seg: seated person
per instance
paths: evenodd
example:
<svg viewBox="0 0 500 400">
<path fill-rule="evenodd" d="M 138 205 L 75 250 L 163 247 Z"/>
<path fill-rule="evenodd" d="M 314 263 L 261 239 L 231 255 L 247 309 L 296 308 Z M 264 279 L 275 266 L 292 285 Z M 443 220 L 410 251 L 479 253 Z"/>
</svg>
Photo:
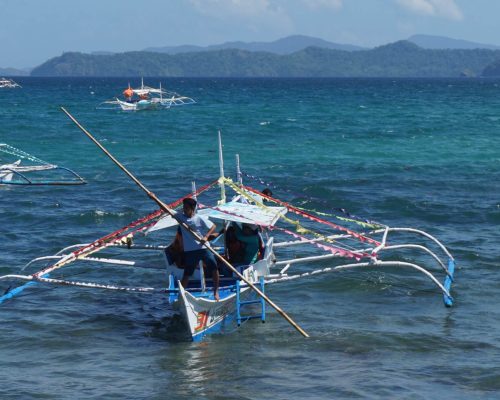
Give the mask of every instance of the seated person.
<svg viewBox="0 0 500 400">
<path fill-rule="evenodd" d="M 170 265 L 175 264 L 179 268 L 184 269 L 183 260 L 183 254 L 184 250 L 181 232 L 179 228 L 172 243 L 165 249 L 165 253 L 167 258 L 167 260 Z"/>
<path fill-rule="evenodd" d="M 232 223 L 226 228 L 225 233 L 225 239 L 226 257 L 229 262 L 233 264 L 240 264 L 243 262 L 244 248 L 244 243 L 239 241 L 236 235 L 236 230 L 240 228 L 236 224 Z"/>
<path fill-rule="evenodd" d="M 264 188 L 266 189 L 263 189 L 261 193 L 265 195 L 265 196 L 272 197 L 273 195 L 272 191 L 268 188 Z"/>
<path fill-rule="evenodd" d="M 263 245 L 261 237 L 258 230 L 258 225 L 242 224 L 241 230 L 237 225 L 235 228 L 235 234 L 236 238 L 239 242 L 243 244 L 240 249 L 241 255 L 241 263 L 247 265 L 255 262 L 259 259 L 263 249 Z"/>
</svg>

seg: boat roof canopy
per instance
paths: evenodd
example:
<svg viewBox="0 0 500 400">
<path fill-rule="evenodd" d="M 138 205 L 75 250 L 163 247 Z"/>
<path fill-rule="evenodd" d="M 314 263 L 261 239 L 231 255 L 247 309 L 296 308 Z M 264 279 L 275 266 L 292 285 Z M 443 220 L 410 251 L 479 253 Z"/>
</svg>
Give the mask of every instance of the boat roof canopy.
<svg viewBox="0 0 500 400">
<path fill-rule="evenodd" d="M 164 94 L 167 92 L 162 89 L 153 88 L 147 87 L 143 87 L 145 88 L 131 89 L 133 92 L 134 93 L 138 95 L 151 94 L 149 93 L 158 94 Z"/>
<path fill-rule="evenodd" d="M 284 207 L 262 207 L 255 205 L 238 202 L 231 202 L 209 208 L 203 208 L 197 211 L 197 214 L 208 218 L 215 221 L 229 221 L 233 222 L 257 225 L 265 227 L 272 226 L 276 223 L 280 216 L 284 215 L 288 210 Z M 153 226 L 147 230 L 147 233 L 168 228 L 178 225 L 177 221 L 169 215 L 162 218 Z"/>
</svg>

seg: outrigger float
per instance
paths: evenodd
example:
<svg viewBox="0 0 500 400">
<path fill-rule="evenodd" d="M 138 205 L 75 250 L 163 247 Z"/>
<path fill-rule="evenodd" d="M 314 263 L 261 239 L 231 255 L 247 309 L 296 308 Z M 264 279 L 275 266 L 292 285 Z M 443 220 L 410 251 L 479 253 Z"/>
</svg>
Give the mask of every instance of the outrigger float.
<svg viewBox="0 0 500 400">
<path fill-rule="evenodd" d="M 194 187 L 191 193 L 167 205 L 146 188 L 95 140 L 67 111 L 62 110 L 132 179 L 159 205 L 160 209 L 132 223 L 91 243 L 67 247 L 55 255 L 32 260 L 23 268 L 31 268 L 38 263 L 49 262 L 46 267 L 30 274 L 8 274 L 0 277 L 4 281 L 20 280 L 28 282 L 11 290 L 0 297 L 0 303 L 12 298 L 30 286 L 39 284 L 60 285 L 135 293 L 159 293 L 165 295 L 182 316 L 190 338 L 195 341 L 202 340 L 208 333 L 224 331 L 229 324 L 241 325 L 244 321 L 255 318 L 266 321 L 266 303 L 271 306 L 305 337 L 309 335 L 265 295 L 269 285 L 350 269 L 379 270 L 386 268 L 415 270 L 428 278 L 443 295 L 445 306 L 454 304 L 450 293 L 455 267 L 454 258 L 442 243 L 426 232 L 409 228 L 394 228 L 350 215 L 322 215 L 267 195 L 243 183 L 237 156 L 237 178 L 235 182 L 224 175 L 220 137 L 219 144 L 220 178 L 198 189 Z M 175 210 L 188 197 L 197 198 L 200 213 L 211 220 L 224 232 L 208 248 L 217 255 L 222 274 L 219 291 L 220 301 L 214 299 L 212 281 L 205 276 L 202 265 L 195 273 L 187 287 L 183 287 L 179 280 L 184 272 L 169 257 L 165 257 L 166 271 L 162 271 L 163 280 L 168 282 L 168 286 L 124 286 L 107 282 L 72 280 L 53 276 L 63 267 L 67 277 L 71 266 L 78 266 L 98 264 L 100 270 L 108 265 L 120 266 L 130 275 L 130 268 L 138 268 L 146 253 L 164 254 L 168 246 L 148 245 L 148 240 L 156 231 L 176 227 L 179 223 Z M 231 228 L 244 225 L 256 227 L 263 245 L 255 260 L 248 264 L 237 264 L 231 254 L 228 233 Z M 432 269 L 406 259 L 407 251 L 418 252 L 432 261 Z M 388 242 L 401 236 L 405 238 L 418 237 L 431 244 Z M 104 251 L 121 254 L 118 256 L 97 257 L 96 253 Z M 311 270 L 307 264 L 319 265 L 326 262 L 330 265 Z M 221 192 L 218 201 L 210 203 L 214 198 L 213 188 Z M 141 255 L 130 259 L 123 256 L 137 253 Z M 298 273 L 291 273 L 292 266 L 298 266 Z M 437 277 L 438 273 L 444 277 L 443 284 Z M 302 254 L 297 259 L 293 254 Z M 444 255 L 439 257 L 436 251 Z"/>
<path fill-rule="evenodd" d="M 124 111 L 136 111 L 145 110 L 168 109 L 174 106 L 193 104 L 197 102 L 190 97 L 182 96 L 175 92 L 162 89 L 161 82 L 159 88 L 154 88 L 144 85 L 143 79 L 141 79 L 141 87 L 137 88 L 131 88 L 129 83 L 128 88 L 123 91 L 124 101 L 116 97 L 112 100 L 105 101 L 96 108 L 101 109 L 120 109 Z"/>
<path fill-rule="evenodd" d="M 4 164 L 0 164 L 0 185 L 79 185 L 87 183 L 82 177 L 75 172 L 67 168 L 53 164 L 38 158 L 28 153 L 9 145 L 0 143 L 0 155 L 11 158 L 13 157 L 14 161 Z M 57 178 L 52 177 L 55 170 L 57 173 Z"/>
</svg>

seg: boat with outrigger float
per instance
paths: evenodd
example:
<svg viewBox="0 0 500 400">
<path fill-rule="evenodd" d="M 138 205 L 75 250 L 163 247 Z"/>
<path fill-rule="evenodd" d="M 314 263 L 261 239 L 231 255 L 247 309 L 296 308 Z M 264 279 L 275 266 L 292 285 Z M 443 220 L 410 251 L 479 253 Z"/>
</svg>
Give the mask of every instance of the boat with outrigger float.
<svg viewBox="0 0 500 400">
<path fill-rule="evenodd" d="M 54 185 L 80 185 L 87 183 L 80 175 L 68 168 L 47 162 L 26 152 L 4 143 L 0 143 L 0 181 L 0 185 L 31 185 L 35 186 Z M 2 159 L 10 158 L 13 160 L 1 165 Z"/>
<path fill-rule="evenodd" d="M 197 102 L 189 97 L 181 95 L 175 92 L 163 89 L 160 81 L 159 88 L 155 88 L 144 85 L 144 81 L 142 77 L 141 82 L 141 87 L 132 89 L 129 82 L 128 88 L 123 91 L 124 100 L 116 97 L 112 100 L 108 100 L 101 103 L 97 108 L 100 109 L 118 109 L 124 111 L 134 111 L 149 110 L 168 109 L 172 107 L 193 104 Z"/>
<path fill-rule="evenodd" d="M 266 320 L 266 305 L 271 306 L 303 336 L 310 336 L 267 296 L 270 285 L 317 277 L 322 274 L 351 270 L 412 270 L 422 274 L 441 292 L 446 306 L 451 307 L 454 302 L 450 292 L 455 269 L 455 260 L 446 247 L 435 237 L 418 229 L 393 227 L 354 216 L 339 215 L 328 218 L 321 214 L 295 206 L 244 184 L 237 157 L 237 177 L 234 181 L 224 175 L 221 140 L 219 135 L 219 178 L 199 188 L 193 186 L 191 192 L 176 201 L 166 204 L 147 188 L 117 160 L 67 111 L 63 109 L 72 121 L 131 179 L 158 205 L 159 209 L 91 243 L 70 246 L 51 256 L 36 258 L 23 268 L 31 268 L 36 264 L 49 262 L 45 267 L 31 274 L 12 274 L 1 276 L 0 281 L 27 281 L 22 285 L 11 288 L 0 298 L 0 303 L 14 297 L 30 286 L 45 284 L 133 293 L 158 294 L 165 296 L 182 317 L 184 327 L 190 339 L 198 342 L 211 333 L 225 331 L 228 326 L 240 325 L 251 319 Z M 164 256 L 172 246 L 151 245 L 148 240 L 155 232 L 181 225 L 198 240 L 203 240 L 179 218 L 176 210 L 186 198 L 195 198 L 199 206 L 199 213 L 223 228 L 220 235 L 207 247 L 217 259 L 221 273 L 218 301 L 214 296 L 212 279 L 206 277 L 202 264 L 195 272 L 187 287 L 183 287 L 180 281 L 183 271 L 171 257 Z M 159 281 L 169 281 L 167 286 L 131 286 L 93 280 L 87 281 L 68 279 L 70 267 L 78 265 L 88 272 L 102 271 L 107 266 L 119 266 L 130 277 L 130 269 L 141 268 L 140 260 L 150 252 L 163 255 L 165 262 Z M 250 226 L 260 238 L 261 247 L 251 263 L 238 263 L 231 251 L 229 232 L 239 226 Z M 428 266 L 408 261 L 406 251 L 419 252 L 433 262 Z M 404 238 L 417 237 L 428 243 L 397 241 L 400 235 Z M 312 270 L 306 266 L 325 262 L 332 265 Z M 65 271 L 65 278 L 55 276 L 63 267 Z M 110 251 L 110 256 L 95 256 Z M 295 273 L 290 272 L 297 266 L 301 269 Z M 405 252 L 404 257 L 398 255 L 394 252 Z"/>
<path fill-rule="evenodd" d="M 14 81 L 14 80 L 2 77 L 1 79 L 0 77 L 0 89 L 7 88 L 19 88 L 23 87 Z"/>
</svg>

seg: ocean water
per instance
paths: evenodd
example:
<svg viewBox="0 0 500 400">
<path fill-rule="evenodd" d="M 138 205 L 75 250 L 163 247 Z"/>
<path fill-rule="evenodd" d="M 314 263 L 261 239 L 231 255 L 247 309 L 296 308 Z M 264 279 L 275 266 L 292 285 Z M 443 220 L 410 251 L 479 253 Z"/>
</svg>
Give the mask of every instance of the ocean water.
<svg viewBox="0 0 500 400">
<path fill-rule="evenodd" d="M 71 187 L 0 187 L 0 274 L 15 273 L 32 258 L 53 254 L 65 246 L 92 241 L 156 209 L 155 205 L 74 126 L 58 107 L 64 106 L 151 190 L 168 203 L 189 192 L 193 180 L 200 186 L 218 177 L 217 130 L 223 134 L 226 174 L 234 176 L 235 154 L 240 156 L 243 171 L 273 184 L 274 196 L 322 211 L 342 207 L 354 214 L 395 226 L 410 226 L 427 231 L 445 243 L 457 261 L 453 308 L 444 308 L 441 296 L 426 279 L 407 271 L 378 271 L 334 274 L 270 287 L 267 294 L 312 336 L 305 340 L 271 309 L 266 324 L 251 321 L 227 334 L 210 336 L 203 343 L 190 343 L 175 335 L 175 320 L 162 297 L 74 289 L 36 287 L 0 305 L 0 398 L 45 399 L 83 398 L 88 399 L 312 399 L 357 398 L 452 399 L 498 398 L 500 387 L 499 234 L 500 210 L 500 80 L 327 79 L 163 79 L 161 85 L 196 99 L 197 104 L 168 110 L 130 113 L 95 109 L 99 103 L 123 91 L 129 79 L 55 79 L 19 78 L 22 89 L 0 91 L 0 140 L 49 161 L 73 169 L 88 181 L 87 185 Z M 159 275 L 132 271 L 126 278 L 152 280 Z M 116 269 L 104 270 L 112 281 Z M 262 188 L 262 183 L 246 180 L 252 186 Z M 155 86 L 159 80 L 149 79 L 144 83 Z"/>
</svg>

